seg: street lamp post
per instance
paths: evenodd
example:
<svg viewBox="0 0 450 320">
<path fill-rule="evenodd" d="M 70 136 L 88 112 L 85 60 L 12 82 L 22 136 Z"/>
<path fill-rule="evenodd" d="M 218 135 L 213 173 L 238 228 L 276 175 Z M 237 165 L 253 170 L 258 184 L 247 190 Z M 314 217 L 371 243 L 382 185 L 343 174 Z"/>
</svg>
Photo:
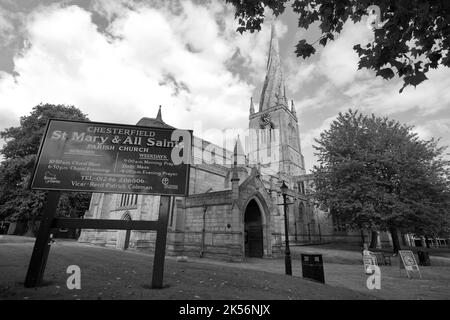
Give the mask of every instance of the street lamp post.
<svg viewBox="0 0 450 320">
<path fill-rule="evenodd" d="M 297 222 L 296 220 L 298 219 L 295 219 L 294 223 L 295 237 L 295 242 L 299 241 L 298 240 L 297 233 Z"/>
<path fill-rule="evenodd" d="M 285 183 L 284 180 L 280 189 L 282 193 L 283 199 L 284 214 L 285 234 L 285 271 L 286 275 L 291 275 L 292 277 L 292 266 L 290 253 L 289 242 L 288 226 L 287 205 L 288 205 L 286 200 L 288 187 Z"/>
</svg>

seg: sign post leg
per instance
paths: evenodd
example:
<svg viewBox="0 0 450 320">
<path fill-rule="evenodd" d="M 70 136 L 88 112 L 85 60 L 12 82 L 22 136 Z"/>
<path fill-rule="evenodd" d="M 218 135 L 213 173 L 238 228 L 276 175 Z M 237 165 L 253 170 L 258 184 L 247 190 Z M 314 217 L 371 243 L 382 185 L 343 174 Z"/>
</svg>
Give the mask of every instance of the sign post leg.
<svg viewBox="0 0 450 320">
<path fill-rule="evenodd" d="M 60 191 L 49 191 L 46 202 L 43 209 L 43 213 L 37 236 L 35 242 L 24 285 L 28 288 L 31 287 L 36 287 L 41 285 L 50 248 L 49 246 L 51 227 L 56 211 L 60 196 Z"/>
<path fill-rule="evenodd" d="M 162 289 L 163 285 L 164 266 L 165 258 L 166 244 L 167 234 L 167 230 L 169 213 L 170 205 L 170 196 L 161 196 L 160 201 L 160 205 L 158 223 L 158 228 L 157 232 L 155 249 L 153 266 L 152 281 L 152 288 Z"/>
</svg>

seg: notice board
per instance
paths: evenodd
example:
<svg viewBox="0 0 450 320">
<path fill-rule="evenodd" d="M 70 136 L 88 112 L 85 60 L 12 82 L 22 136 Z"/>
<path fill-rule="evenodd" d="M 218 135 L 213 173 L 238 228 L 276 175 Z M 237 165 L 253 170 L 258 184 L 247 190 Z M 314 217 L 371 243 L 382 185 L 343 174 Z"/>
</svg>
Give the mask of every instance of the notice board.
<svg viewBox="0 0 450 320">
<path fill-rule="evenodd" d="M 115 124 L 51 119 L 48 123 L 40 149 L 31 182 L 31 188 L 39 190 L 75 191 L 86 192 L 150 194 L 177 196 L 184 196 L 188 195 L 189 163 L 191 153 L 192 131 L 162 128 L 156 128 Z"/>
</svg>

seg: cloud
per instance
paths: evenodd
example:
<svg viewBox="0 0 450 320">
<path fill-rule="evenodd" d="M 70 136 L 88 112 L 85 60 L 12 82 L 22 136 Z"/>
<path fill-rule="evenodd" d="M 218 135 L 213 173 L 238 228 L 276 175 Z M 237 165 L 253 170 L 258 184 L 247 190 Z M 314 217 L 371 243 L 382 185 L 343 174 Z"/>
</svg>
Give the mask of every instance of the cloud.
<svg viewBox="0 0 450 320">
<path fill-rule="evenodd" d="M 355 24 L 349 21 L 345 23 L 342 31 L 335 41 L 329 42 L 322 51 L 320 55 L 320 60 L 318 64 L 322 73 L 336 86 L 341 87 L 351 83 L 358 76 L 358 63 L 359 59 L 357 53 L 353 50 L 353 46 L 357 44 L 367 44 L 373 36 L 369 28 L 362 22 Z"/>
<path fill-rule="evenodd" d="M 312 169 L 318 158 L 313 154 L 317 151 L 312 146 L 316 144 L 314 140 L 320 138 L 320 134 L 324 131 L 329 129 L 332 122 L 336 119 L 337 115 L 329 117 L 322 121 L 322 123 L 318 126 L 305 132 L 305 133 L 301 135 L 301 140 L 302 152 L 304 156 L 307 160 L 305 164 L 306 170 L 307 171 Z"/>
<path fill-rule="evenodd" d="M 0 6 L 0 45 L 5 45 L 11 40 L 12 36 L 12 32 L 14 28 L 12 21 L 10 19 L 7 14 L 7 11 L 3 9 Z"/>
<path fill-rule="evenodd" d="M 428 140 L 432 138 L 433 136 L 432 130 L 430 129 L 428 125 L 419 125 L 421 126 L 414 127 L 412 131 L 415 133 L 417 133 L 421 140 Z"/>
<path fill-rule="evenodd" d="M 332 85 L 329 83 L 325 83 L 320 87 L 316 88 L 311 92 L 306 91 L 308 90 L 303 90 L 304 94 L 301 98 L 295 101 L 295 105 L 297 108 L 297 112 L 316 110 L 323 109 L 329 107 L 336 107 L 336 99 L 330 99 L 331 96 L 335 96 Z"/>
<path fill-rule="evenodd" d="M 400 95 L 399 90 L 402 85 L 401 81 L 395 80 L 386 81 L 379 78 L 372 78 L 351 84 L 344 94 L 351 98 L 352 104 L 358 106 L 359 109 L 389 115 L 404 112 L 411 110 L 418 110 L 420 116 L 432 115 L 437 113 L 450 107 L 450 93 L 448 89 L 450 86 L 450 68 L 440 67 L 438 69 L 432 70 L 427 75 L 429 79 L 416 87 L 407 87 Z"/>
<path fill-rule="evenodd" d="M 359 58 L 353 48 L 354 44 L 365 44 L 372 40 L 373 34 L 363 22 L 355 24 L 347 22 L 337 40 L 328 44 L 321 52 L 319 60 L 316 64 L 316 69 L 320 70 L 329 80 L 332 84 L 336 86 L 347 99 L 349 106 L 353 106 L 361 110 L 390 115 L 416 109 L 423 115 L 431 115 L 449 107 L 450 97 L 450 69 L 443 67 L 430 71 L 427 75 L 429 79 L 421 84 L 417 88 L 407 87 L 401 95 L 399 91 L 402 86 L 402 80 L 397 77 L 388 81 L 376 76 L 372 71 L 365 69 L 357 70 Z M 338 96 L 339 92 L 334 92 L 333 96 Z"/>
<path fill-rule="evenodd" d="M 247 121 L 248 101 L 255 87 L 246 78 L 229 70 L 229 61 L 238 49 L 250 69 L 258 70 L 269 39 L 266 27 L 262 33 L 240 36 L 232 23 L 233 15 L 220 5 L 212 4 L 207 7 L 183 1 L 175 14 L 173 8 L 163 6 L 157 9 L 146 5 L 132 6 L 126 1 L 113 4 L 109 1 L 98 1 L 94 4 L 98 14 L 102 14 L 111 21 L 103 33 L 93 21 L 92 13 L 78 6 L 66 6 L 54 5 L 39 8 L 31 13 L 26 21 L 27 41 L 31 44 L 22 54 L 15 57 L 15 71 L 20 75 L 15 77 L 6 73 L 0 74 L 0 114 L 18 117 L 28 113 L 32 107 L 42 102 L 72 104 L 88 114 L 91 120 L 130 123 L 135 123 L 143 116 L 155 117 L 158 105 L 163 105 L 163 119 L 177 127 L 190 128 L 195 121 L 202 121 L 204 128 L 247 127 Z"/>
<path fill-rule="evenodd" d="M 236 30 L 239 26 L 237 22 L 234 18 L 233 10 L 228 7 L 230 14 L 222 18 L 226 31 L 224 35 L 225 40 L 232 46 L 237 48 L 236 55 L 233 59 L 241 58 L 240 68 L 245 69 L 246 77 L 253 83 L 258 83 L 262 82 L 266 74 L 267 59 L 268 55 L 270 34 L 271 34 L 271 20 L 267 19 L 261 27 L 260 31 L 255 33 L 245 32 L 241 35 L 238 33 L 236 37 Z M 280 20 L 276 20 L 275 24 L 278 40 L 283 39 L 287 33 L 288 29 L 287 25 Z"/>
<path fill-rule="evenodd" d="M 24 31 L 23 28 L 24 14 L 20 12 L 12 12 L 1 6 L 0 7 L 0 53 L 2 53 L 0 56 L 0 60 L 2 59 L 4 54 L 4 50 L 13 44 L 20 46 L 18 43 Z"/>
<path fill-rule="evenodd" d="M 316 65 L 313 63 L 308 64 L 304 63 L 299 66 L 292 67 L 294 68 L 289 68 L 290 72 L 286 78 L 286 83 L 287 89 L 293 92 L 297 92 L 302 87 L 305 82 L 311 81 L 314 76 L 314 72 L 316 71 Z"/>
<path fill-rule="evenodd" d="M 419 137 L 425 140 L 428 140 L 432 138 L 443 138 L 447 140 L 450 136 L 450 119 L 438 119 L 436 120 L 431 120 L 426 122 L 426 123 L 415 126 L 413 131 L 417 133 Z"/>
<path fill-rule="evenodd" d="M 42 102 L 72 104 L 89 114 L 91 120 L 134 124 L 143 116 L 155 117 L 159 105 L 163 105 L 163 119 L 176 127 L 210 129 L 247 128 L 249 100 L 251 96 L 258 97 L 265 74 L 270 33 L 270 19 L 265 22 L 260 32 L 238 34 L 233 5 L 215 1 L 200 5 L 195 1 L 155 1 L 107 0 L 71 1 L 49 5 L 33 3 L 9 6 L 18 9 L 15 13 L 0 8 L 0 68 L 7 72 L 0 71 L 0 129 L 17 124 L 20 116 L 28 114 L 32 107 Z M 414 88 L 408 88 L 400 95 L 401 82 L 397 78 L 387 81 L 376 77 L 371 70 L 357 70 L 358 57 L 352 48 L 357 43 L 368 43 L 372 34 L 364 23 L 347 23 L 338 38 L 306 60 L 295 57 L 292 39 L 306 38 L 311 43 L 319 38 L 317 24 L 307 30 L 296 28 L 296 16 L 292 15 L 292 22 L 282 16 L 276 21 L 289 99 L 293 99 L 297 108 L 303 148 L 307 166 L 313 166 L 313 139 L 327 128 L 338 112 L 351 108 L 380 115 L 395 115 L 401 121 L 409 117 L 424 137 L 435 136 L 450 137 L 446 112 L 450 105 L 450 68 L 440 68 L 429 73 L 429 80 Z M 25 35 L 27 44 L 23 49 L 21 44 Z M 2 51 L 2 42 L 9 51 Z M 69 4 L 83 3 L 83 7 Z M 14 65 L 11 57 L 14 52 Z"/>
<path fill-rule="evenodd" d="M 92 10 L 97 13 L 104 17 L 110 22 L 111 22 L 118 17 L 122 16 L 128 12 L 128 10 L 137 8 L 139 3 L 131 0 L 118 0 L 114 1 L 104 0 L 93 0 L 91 4 Z"/>
</svg>

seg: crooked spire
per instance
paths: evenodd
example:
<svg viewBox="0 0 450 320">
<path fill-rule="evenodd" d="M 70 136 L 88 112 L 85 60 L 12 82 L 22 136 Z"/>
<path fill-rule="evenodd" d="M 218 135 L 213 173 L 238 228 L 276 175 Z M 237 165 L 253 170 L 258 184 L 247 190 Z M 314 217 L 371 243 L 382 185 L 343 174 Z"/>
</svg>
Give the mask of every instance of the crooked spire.
<svg viewBox="0 0 450 320">
<path fill-rule="evenodd" d="M 259 110 L 259 112 L 275 106 L 282 105 L 288 108 L 288 104 L 285 93 L 285 87 L 279 51 L 279 44 L 274 23 L 271 24 L 271 35 L 267 65 L 267 71 L 261 95 Z"/>
</svg>

